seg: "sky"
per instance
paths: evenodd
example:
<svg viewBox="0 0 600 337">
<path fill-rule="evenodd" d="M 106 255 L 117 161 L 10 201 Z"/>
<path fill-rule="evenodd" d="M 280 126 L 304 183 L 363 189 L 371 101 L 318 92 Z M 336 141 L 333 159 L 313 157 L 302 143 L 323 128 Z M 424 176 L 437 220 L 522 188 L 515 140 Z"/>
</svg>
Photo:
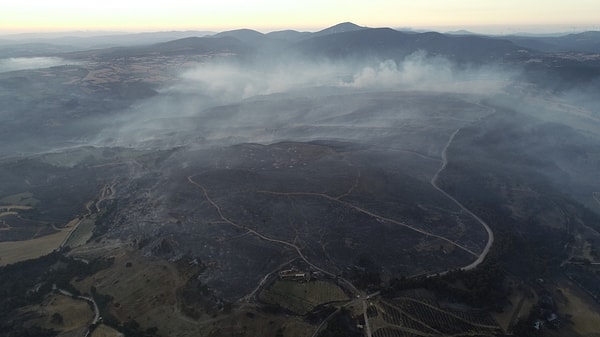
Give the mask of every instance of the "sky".
<svg viewBox="0 0 600 337">
<path fill-rule="evenodd" d="M 275 0 L 221 0 L 205 1 L 183 0 L 147 0 L 143 1 L 123 0 L 22 0 L 12 1 L 0 0 L 0 34 L 32 32 L 91 31 L 132 31 L 202 30 L 219 31 L 242 28 L 249 28 L 265 32 L 283 29 L 314 31 L 342 22 L 350 21 L 363 26 L 376 27 L 434 28 L 439 27 L 476 30 L 493 30 L 497 32 L 555 30 L 600 30 L 600 1 L 596 0 L 374 0 L 367 1 L 343 0 L 311 0 L 297 1 Z"/>
</svg>

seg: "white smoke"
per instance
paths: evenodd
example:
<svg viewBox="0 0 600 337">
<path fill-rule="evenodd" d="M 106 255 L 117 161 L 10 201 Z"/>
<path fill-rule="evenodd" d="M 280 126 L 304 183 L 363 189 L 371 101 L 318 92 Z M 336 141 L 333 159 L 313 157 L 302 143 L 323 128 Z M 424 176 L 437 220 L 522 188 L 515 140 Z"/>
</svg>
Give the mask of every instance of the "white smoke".
<svg viewBox="0 0 600 337">
<path fill-rule="evenodd" d="M 261 141 L 264 137 L 258 133 L 292 123 L 307 123 L 318 126 L 318 120 L 324 120 L 354 110 L 359 102 L 350 103 L 347 99 L 336 105 L 298 106 L 293 97 L 309 97 L 360 92 L 421 91 L 494 95 L 502 91 L 512 80 L 514 73 L 500 70 L 497 66 L 459 68 L 445 58 L 429 56 L 421 51 L 411 55 L 400 62 L 389 60 L 378 62 L 337 62 L 327 61 L 317 62 L 298 59 L 259 64 L 221 63 L 206 63 L 181 74 L 177 83 L 161 90 L 159 95 L 139 103 L 120 114 L 117 121 L 101 133 L 98 138 L 101 145 L 116 145 L 144 143 L 158 144 L 170 139 L 180 139 L 186 133 L 205 139 L 236 137 L 254 141 Z M 284 92 L 291 105 L 273 105 L 260 108 L 256 105 L 243 104 L 239 110 L 235 104 L 254 97 L 270 95 Z M 234 105 L 219 112 L 210 108 L 230 104 Z M 368 123 L 380 126 L 381 120 L 371 119 Z M 272 96 L 266 100 L 278 100 Z M 278 111 L 263 111 L 274 108 Z"/>
<path fill-rule="evenodd" d="M 273 66 L 249 67 L 227 64 L 205 64 L 181 75 L 182 82 L 168 90 L 189 93 L 201 93 L 228 103 L 259 95 L 266 95 L 313 87 L 329 87 L 352 88 L 364 90 L 411 90 L 445 92 L 487 94 L 499 92 L 511 82 L 515 73 L 503 70 L 497 67 L 489 66 L 464 69 L 459 69 L 446 59 L 441 57 L 429 57 L 425 52 L 416 52 L 399 63 L 389 60 L 373 64 L 365 64 L 358 66 L 352 63 L 309 63 L 301 61 L 283 63 Z"/>
<path fill-rule="evenodd" d="M 47 68 L 51 67 L 71 64 L 75 64 L 77 62 L 66 60 L 61 58 L 53 57 L 22 57 L 18 58 L 10 58 L 0 59 L 0 73 L 13 71 L 35 69 Z"/>
</svg>

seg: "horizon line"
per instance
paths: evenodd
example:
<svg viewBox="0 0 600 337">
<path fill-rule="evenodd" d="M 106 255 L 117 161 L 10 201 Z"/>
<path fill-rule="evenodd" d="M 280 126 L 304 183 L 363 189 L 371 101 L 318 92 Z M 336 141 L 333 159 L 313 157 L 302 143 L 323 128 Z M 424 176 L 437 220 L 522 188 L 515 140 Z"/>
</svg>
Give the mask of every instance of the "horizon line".
<svg viewBox="0 0 600 337">
<path fill-rule="evenodd" d="M 584 24 L 532 24 L 528 25 L 518 24 L 462 25 L 427 25 L 411 26 L 393 25 L 371 26 L 358 24 L 347 21 L 320 28 L 314 27 L 297 28 L 293 27 L 275 27 L 267 28 L 235 27 L 216 29 L 197 27 L 176 27 L 170 28 L 166 27 L 130 28 L 121 29 L 117 28 L 93 28 L 87 29 L 83 28 L 63 29 L 4 30 L 0 28 L 0 37 L 7 38 L 14 38 L 32 35 L 90 34 L 98 34 L 93 36 L 119 35 L 152 33 L 185 32 L 200 32 L 217 34 L 223 32 L 245 29 L 253 30 L 265 34 L 281 31 L 290 30 L 301 32 L 313 33 L 342 24 L 348 23 L 367 28 L 389 28 L 402 31 L 427 31 L 443 33 L 454 32 L 463 30 L 474 34 L 493 35 L 532 34 L 547 35 L 568 34 L 592 31 L 600 31 L 600 25 Z"/>
</svg>

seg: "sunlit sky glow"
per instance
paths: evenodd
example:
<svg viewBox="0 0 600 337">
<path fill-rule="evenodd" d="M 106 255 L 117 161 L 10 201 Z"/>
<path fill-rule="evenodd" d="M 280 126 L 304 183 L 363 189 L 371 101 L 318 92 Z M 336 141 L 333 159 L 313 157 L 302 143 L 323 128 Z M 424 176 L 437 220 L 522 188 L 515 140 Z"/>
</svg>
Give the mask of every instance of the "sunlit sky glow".
<svg viewBox="0 0 600 337">
<path fill-rule="evenodd" d="M 254 1 L 232 0 L 199 1 L 187 0 L 148 0 L 144 1 L 114 0 L 93 1 L 89 0 L 24 0 L 10 1 L 0 0 L 0 34 L 28 32 L 89 31 L 95 30 L 118 31 L 210 30 L 215 31 L 242 28 L 250 28 L 265 32 L 280 29 L 290 29 L 314 31 L 341 22 L 350 21 L 360 25 L 372 27 L 411 27 L 416 28 L 449 27 L 468 29 L 495 29 L 499 32 L 510 30 L 540 30 L 549 26 L 564 30 L 587 29 L 600 29 L 600 1 L 596 0 L 381 0 L 362 1 L 346 0 L 310 0 L 300 1 L 268 0 Z"/>
</svg>

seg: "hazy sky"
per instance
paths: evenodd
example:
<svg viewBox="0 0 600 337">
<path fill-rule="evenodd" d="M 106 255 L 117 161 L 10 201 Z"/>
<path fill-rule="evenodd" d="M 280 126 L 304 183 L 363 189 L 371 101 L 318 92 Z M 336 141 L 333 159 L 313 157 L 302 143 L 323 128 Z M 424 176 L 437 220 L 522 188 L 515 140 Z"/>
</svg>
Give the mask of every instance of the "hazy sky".
<svg viewBox="0 0 600 337">
<path fill-rule="evenodd" d="M 578 27 L 593 29 L 600 27 L 600 0 L 375 0 L 365 1 L 343 0 L 305 0 L 301 1 L 269 0 L 252 1 L 232 0 L 199 1 L 189 0 L 147 0 L 143 1 L 123 0 L 22 0 L 12 1 L 0 0 L 0 33 L 45 31 L 101 30 L 124 31 L 186 30 L 210 30 L 219 31 L 238 28 L 249 28 L 266 31 L 288 28 L 300 30 L 317 30 L 340 22 L 349 21 L 365 26 L 414 27 L 435 27 L 452 26 L 465 28 L 487 26 L 495 26 L 500 31 L 512 27 L 529 27 L 535 30 L 535 26 L 560 26 L 566 29 Z"/>
</svg>

